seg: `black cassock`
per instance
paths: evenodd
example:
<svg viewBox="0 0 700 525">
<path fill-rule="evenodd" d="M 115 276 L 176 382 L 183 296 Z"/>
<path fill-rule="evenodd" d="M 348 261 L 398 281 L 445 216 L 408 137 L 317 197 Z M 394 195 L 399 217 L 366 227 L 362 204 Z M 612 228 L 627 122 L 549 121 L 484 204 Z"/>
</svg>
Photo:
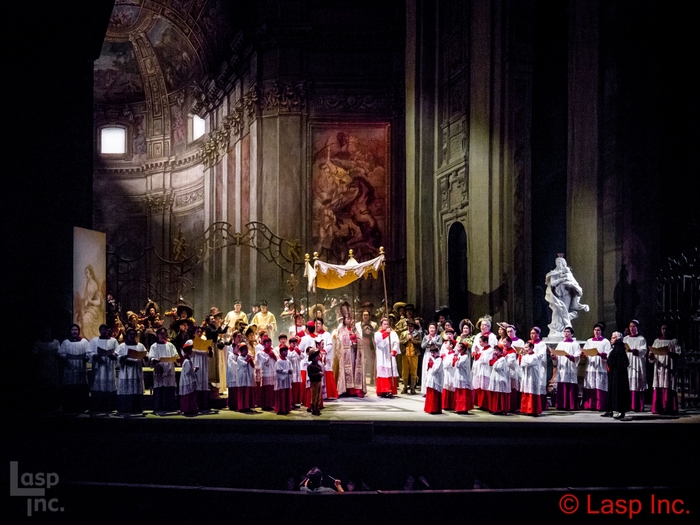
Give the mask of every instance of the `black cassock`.
<svg viewBox="0 0 700 525">
<path fill-rule="evenodd" d="M 631 397 L 629 385 L 628 372 L 629 361 L 626 352 L 624 343 L 618 339 L 614 344 L 612 350 L 608 356 L 607 362 L 608 372 L 608 411 L 617 411 L 623 413 L 627 412 L 631 410 Z"/>
</svg>

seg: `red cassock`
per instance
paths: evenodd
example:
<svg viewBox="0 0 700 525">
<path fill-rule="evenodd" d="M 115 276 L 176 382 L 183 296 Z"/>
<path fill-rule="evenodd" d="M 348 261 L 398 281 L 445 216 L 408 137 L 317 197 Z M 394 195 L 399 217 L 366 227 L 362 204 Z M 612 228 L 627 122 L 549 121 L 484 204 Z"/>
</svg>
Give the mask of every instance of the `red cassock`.
<svg viewBox="0 0 700 525">
<path fill-rule="evenodd" d="M 430 414 L 437 414 L 442 413 L 442 393 L 435 390 L 435 389 L 428 387 L 426 394 L 424 407 L 424 411 Z"/>
<path fill-rule="evenodd" d="M 473 409 L 474 407 L 472 390 L 464 388 L 456 388 L 454 393 L 455 403 L 454 409 L 458 413 L 464 413 L 469 411 Z"/>
</svg>

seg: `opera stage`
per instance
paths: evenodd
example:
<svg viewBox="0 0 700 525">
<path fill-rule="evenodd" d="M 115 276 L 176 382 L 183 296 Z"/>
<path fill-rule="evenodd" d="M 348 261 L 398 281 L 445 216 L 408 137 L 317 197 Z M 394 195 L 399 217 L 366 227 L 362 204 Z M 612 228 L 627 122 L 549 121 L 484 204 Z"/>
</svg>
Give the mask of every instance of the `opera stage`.
<svg viewBox="0 0 700 525">
<path fill-rule="evenodd" d="M 230 512 L 252 517 L 269 516 L 278 505 L 303 511 L 298 494 L 271 492 L 285 490 L 290 477 L 296 483 L 314 465 L 332 477 L 366 484 L 369 491 L 332 504 L 334 509 L 345 509 L 345 518 L 379 503 L 383 510 L 397 516 L 432 494 L 431 502 L 459 503 L 470 501 L 481 508 L 485 503 L 542 501 L 541 517 L 561 517 L 553 495 L 569 487 L 609 487 L 629 491 L 629 487 L 670 487 L 673 494 L 700 489 L 696 474 L 700 452 L 696 444 L 700 422 L 700 411 L 682 411 L 678 417 L 657 417 L 647 412 L 622 422 L 585 412 L 567 413 L 551 409 L 537 418 L 517 415 L 497 416 L 475 410 L 468 416 L 448 412 L 434 416 L 423 413 L 423 396 L 401 395 L 388 401 L 371 395 L 362 399 L 348 398 L 327 402 L 321 417 L 313 417 L 303 409 L 285 417 L 269 413 L 243 414 L 226 410 L 193 418 L 148 415 L 139 418 L 103 417 L 17 416 L 5 430 L 11 444 L 5 451 L 7 462 L 18 461 L 20 472 L 55 472 L 61 477 L 57 492 L 71 509 L 72 518 L 89 511 L 78 503 L 87 494 L 92 502 L 118 494 L 135 502 L 146 516 L 182 516 L 178 507 L 184 493 L 209 509 L 197 509 L 211 519 L 214 509 L 231 506 Z M 402 489 L 409 474 L 418 479 L 422 474 L 439 493 L 415 494 L 408 507 L 406 492 L 390 492 Z M 154 502 L 166 497 L 174 499 L 167 511 Z M 26 510 L 14 500 L 11 507 L 23 516 Z M 429 515 L 416 507 L 417 514 L 406 515 L 408 519 Z M 507 509 L 501 509 L 491 517 L 506 516 Z M 235 501 L 251 502 L 237 509 Z M 477 486 L 488 490 L 469 490 Z"/>
</svg>

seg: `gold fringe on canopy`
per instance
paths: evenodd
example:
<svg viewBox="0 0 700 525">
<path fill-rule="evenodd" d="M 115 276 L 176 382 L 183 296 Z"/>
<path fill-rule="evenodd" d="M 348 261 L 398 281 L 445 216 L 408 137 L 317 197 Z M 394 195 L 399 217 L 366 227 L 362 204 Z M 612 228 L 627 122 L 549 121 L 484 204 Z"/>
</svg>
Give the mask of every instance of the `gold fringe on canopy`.
<svg viewBox="0 0 700 525">
<path fill-rule="evenodd" d="M 343 265 L 333 265 L 319 260 L 315 260 L 313 268 L 308 261 L 304 275 L 307 279 L 309 291 L 314 291 L 316 287 L 323 289 L 337 289 L 348 285 L 361 278 L 378 277 L 378 272 L 381 268 L 385 258 L 384 253 L 379 256 L 364 263 L 359 263 L 351 256 L 347 263 Z"/>
</svg>

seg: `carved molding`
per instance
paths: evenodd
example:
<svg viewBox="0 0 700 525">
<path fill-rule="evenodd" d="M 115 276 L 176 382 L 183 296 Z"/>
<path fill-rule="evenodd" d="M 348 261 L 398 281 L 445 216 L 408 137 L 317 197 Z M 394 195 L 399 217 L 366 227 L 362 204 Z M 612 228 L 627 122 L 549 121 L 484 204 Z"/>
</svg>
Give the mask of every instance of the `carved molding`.
<svg viewBox="0 0 700 525">
<path fill-rule="evenodd" d="M 327 110 L 352 112 L 359 111 L 369 111 L 388 107 L 388 101 L 386 97 L 369 94 L 360 95 L 344 94 L 331 94 L 329 95 L 321 96 L 314 98 L 314 105 L 320 109 Z"/>
<path fill-rule="evenodd" d="M 224 128 L 230 130 L 230 133 L 236 138 L 240 139 L 243 133 L 244 125 L 244 116 L 243 101 L 239 100 L 232 109 L 230 114 L 225 118 L 223 124 Z"/>
<path fill-rule="evenodd" d="M 112 123 L 128 121 L 133 123 L 137 115 L 144 114 L 146 110 L 146 102 L 140 102 L 128 104 L 106 104 L 108 105 L 96 104 L 93 105 L 93 120 L 96 122 L 107 122 Z"/>
<path fill-rule="evenodd" d="M 218 129 L 212 130 L 204 139 L 199 148 L 198 155 L 202 162 L 205 168 L 213 167 L 225 153 L 231 148 L 234 143 L 242 137 L 245 126 L 245 115 L 250 121 L 254 118 L 258 111 L 258 93 L 257 88 L 253 86 L 234 104 L 230 114 L 225 117 L 221 125 Z"/>
<path fill-rule="evenodd" d="M 129 37 L 135 49 L 138 63 L 144 83 L 146 98 L 146 133 L 147 153 L 149 158 L 167 157 L 170 155 L 171 121 L 167 90 L 165 84 L 164 77 L 152 46 L 150 42 L 144 33 L 135 34 L 131 33 Z"/>
<path fill-rule="evenodd" d="M 295 112 L 300 112 L 305 111 L 307 100 L 307 83 L 302 81 L 295 84 L 283 83 L 274 80 L 270 85 L 265 87 L 262 94 L 261 107 L 262 111 Z"/>
<path fill-rule="evenodd" d="M 182 157 L 143 164 L 139 166 L 133 166 L 123 167 L 119 166 L 111 167 L 97 167 L 92 171 L 96 174 L 121 175 L 140 177 L 156 172 L 161 172 L 165 170 L 172 170 L 180 168 L 187 168 L 196 165 L 200 162 L 201 155 L 200 150 Z"/>
<path fill-rule="evenodd" d="M 172 190 L 165 190 L 158 192 L 151 193 L 143 196 L 143 206 L 147 214 L 153 214 L 165 212 L 171 209 L 174 201 L 174 195 Z"/>
<path fill-rule="evenodd" d="M 466 166 L 462 166 L 440 176 L 438 180 L 438 184 L 441 214 L 450 213 L 464 209 L 468 204 L 468 178 Z"/>
<path fill-rule="evenodd" d="M 440 202 L 442 211 L 448 211 L 449 195 L 449 182 L 448 177 L 444 177 L 438 181 L 439 186 Z"/>
<path fill-rule="evenodd" d="M 245 112 L 249 119 L 253 119 L 257 114 L 259 107 L 259 99 L 257 87 L 253 86 L 244 94 L 242 98 L 243 106 Z"/>
<path fill-rule="evenodd" d="M 200 148 L 201 160 L 205 168 L 208 168 L 216 164 L 222 154 L 226 149 L 229 143 L 230 134 L 230 130 L 226 130 L 222 129 L 213 130 L 213 131 L 209 133 Z"/>
<path fill-rule="evenodd" d="M 174 208 L 178 209 L 183 208 L 190 208 L 204 200 L 204 189 L 203 185 L 198 187 L 175 195 Z"/>
</svg>

